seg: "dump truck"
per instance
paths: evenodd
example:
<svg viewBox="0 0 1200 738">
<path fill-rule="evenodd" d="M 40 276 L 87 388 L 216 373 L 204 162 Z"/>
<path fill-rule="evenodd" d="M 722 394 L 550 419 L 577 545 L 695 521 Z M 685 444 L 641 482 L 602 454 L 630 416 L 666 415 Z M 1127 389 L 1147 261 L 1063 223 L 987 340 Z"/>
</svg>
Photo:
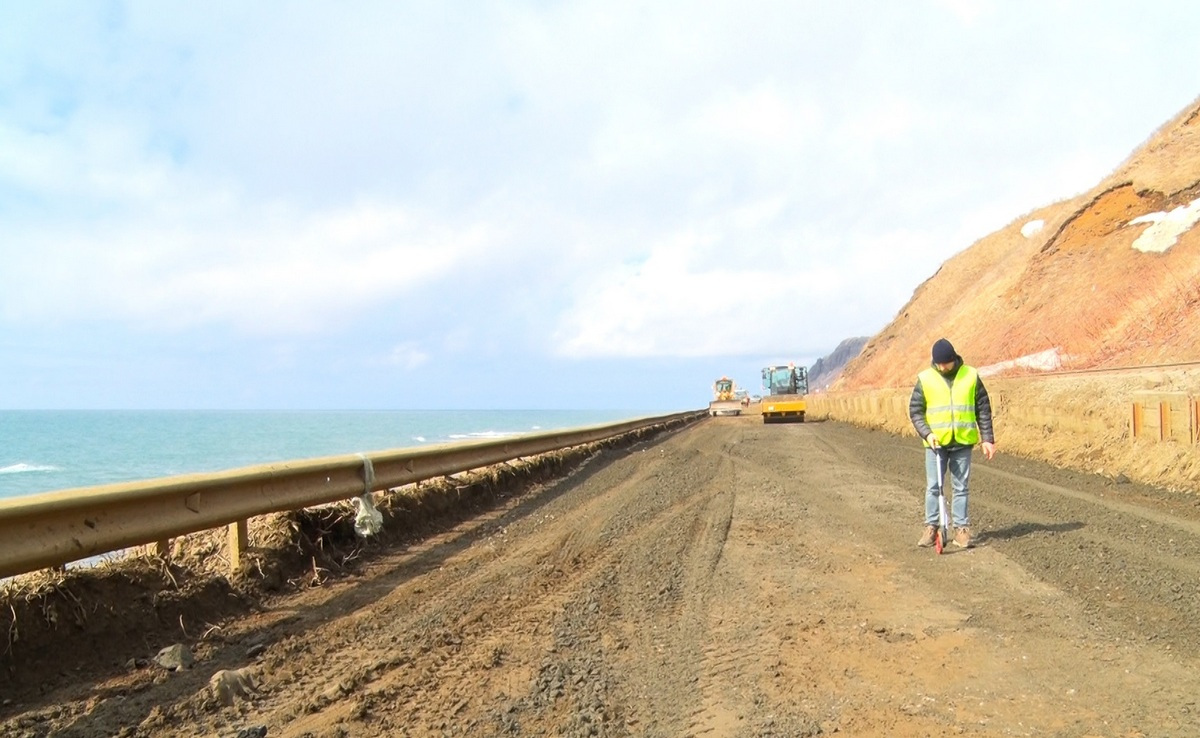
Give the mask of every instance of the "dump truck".
<svg viewBox="0 0 1200 738">
<path fill-rule="evenodd" d="M 736 396 L 737 389 L 733 380 L 724 376 L 714 382 L 713 387 L 713 399 L 709 404 L 709 416 L 728 415 L 740 415 L 743 406 L 741 401 Z"/>
<path fill-rule="evenodd" d="M 785 422 L 804 422 L 806 407 L 805 396 L 808 390 L 807 375 L 807 368 L 790 364 L 766 367 L 762 371 L 762 381 L 764 392 L 760 405 L 764 423 Z"/>
</svg>

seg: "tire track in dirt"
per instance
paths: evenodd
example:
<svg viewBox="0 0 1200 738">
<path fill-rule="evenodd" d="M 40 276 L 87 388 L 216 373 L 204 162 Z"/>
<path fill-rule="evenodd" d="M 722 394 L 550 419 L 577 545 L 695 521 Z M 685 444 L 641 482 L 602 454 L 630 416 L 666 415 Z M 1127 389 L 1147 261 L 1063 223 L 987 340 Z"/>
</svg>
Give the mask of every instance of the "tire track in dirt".
<svg viewBox="0 0 1200 738">
<path fill-rule="evenodd" d="M 817 540 L 829 531 L 828 550 L 845 552 L 833 561 L 852 561 L 866 549 L 881 558 L 877 566 L 847 572 L 830 587 L 850 592 L 855 581 L 871 581 L 870 574 L 889 560 L 902 567 L 888 575 L 889 611 L 885 622 L 877 624 L 889 637 L 895 632 L 915 634 L 921 648 L 911 656 L 913 662 L 927 661 L 931 652 L 936 653 L 938 636 L 966 637 L 961 645 L 951 645 L 944 658 L 950 663 L 962 662 L 954 653 L 971 652 L 971 658 L 992 666 L 982 672 L 971 669 L 960 694 L 949 693 L 956 702 L 972 692 L 982 695 L 978 705 L 995 704 L 994 697 L 987 697 L 988 682 L 1020 691 L 1027 717 L 1041 716 L 1050 723 L 1066 714 L 1074 721 L 1084 720 L 1075 704 L 1066 709 L 1054 705 L 1057 684 L 1089 682 L 1096 691 L 1107 691 L 1108 710 L 1116 709 L 1131 720 L 1141 719 L 1148 712 L 1124 698 L 1125 692 L 1088 671 L 1088 679 L 1080 680 L 1078 671 L 1038 657 L 1041 686 L 1032 688 L 1013 667 L 1030 666 L 1036 658 L 1027 652 L 1015 658 L 1010 647 L 989 655 L 974 641 L 991 633 L 1005 633 L 1016 622 L 1036 640 L 1048 639 L 1045 649 L 1022 648 L 1056 654 L 1066 662 L 1084 657 L 1093 650 L 1111 663 L 1121 662 L 1133 670 L 1154 662 L 1153 670 L 1177 680 L 1186 670 L 1172 656 L 1144 655 L 1145 662 L 1116 656 L 1126 641 L 1103 628 L 1084 634 L 1084 630 L 1095 627 L 1087 599 L 1060 585 L 1064 572 L 1039 582 L 1040 569 L 1023 569 L 1024 558 L 995 557 L 991 546 L 934 558 L 914 547 L 924 481 L 919 449 L 892 437 L 833 423 L 786 428 L 799 452 L 784 462 L 788 475 L 818 488 L 811 500 L 814 505 L 830 504 L 817 515 L 810 504 L 809 517 L 831 523 L 816 531 L 808 529 L 805 536 Z M 1165 725 L 1189 710 L 1185 690 L 1171 689 L 1172 704 L 1161 711 L 1172 715 Z M 899 594 L 910 591 L 928 593 L 927 604 L 905 607 Z M 937 602 L 953 605 L 944 615 L 944 626 L 913 628 L 913 621 L 939 621 Z M 995 725 L 996 715 L 977 709 L 981 719 Z M 1195 663 L 1194 644 L 1185 651 L 1185 663 Z M 1119 672 L 1113 682 L 1124 683 L 1129 672 Z M 805 437 L 813 441 L 811 448 L 799 445 Z M 1004 635 L 1009 644 L 1021 641 Z"/>
<path fill-rule="evenodd" d="M 447 727 L 434 716 L 437 706 L 448 706 L 457 718 L 480 726 L 489 722 L 529 728 L 545 723 L 583 730 L 589 725 L 604 725 L 622 719 L 620 713 L 605 706 L 611 680 L 602 647 L 606 611 L 605 590 L 612 588 L 629 555 L 623 540 L 663 541 L 662 531 L 683 530 L 682 548 L 702 550 L 702 556 L 680 555 L 679 560 L 688 563 L 684 570 L 668 569 L 669 578 L 659 589 L 665 594 L 690 591 L 692 579 L 705 577 L 719 558 L 729 515 L 722 521 L 720 498 L 707 502 L 687 494 L 689 487 L 668 488 L 655 484 L 656 470 L 649 467 L 641 474 L 626 476 L 615 482 L 602 473 L 596 475 L 602 495 L 562 501 L 561 507 L 548 505 L 536 537 L 528 541 L 517 531 L 502 557 L 487 562 L 486 574 L 463 576 L 453 590 L 477 593 L 472 599 L 492 611 L 488 622 L 496 622 L 497 608 L 501 619 L 518 624 L 493 628 L 490 640 L 509 643 L 528 639 L 528 626 L 520 623 L 551 622 L 540 648 L 527 648 L 519 660 L 541 662 L 528 686 L 513 678 L 508 684 L 526 689 L 503 704 L 486 705 L 487 697 L 473 699 L 481 705 L 450 703 L 448 695 L 417 691 L 407 695 L 406 703 L 415 706 L 400 715 L 404 723 L 438 731 Z M 458 684 L 471 675 L 459 666 L 466 660 L 456 652 L 451 659 L 435 660 L 425 668 L 424 684 Z M 531 592 L 507 593 L 519 605 L 511 609 L 479 598 L 518 574 L 537 584 Z M 430 616 L 443 627 L 466 616 L 457 612 L 443 613 L 440 603 Z M 689 478 L 704 484 L 706 464 L 691 459 Z M 478 639 L 479 634 L 462 628 L 455 631 L 454 645 Z M 419 631 L 432 626 L 419 620 L 410 627 Z M 621 649 L 619 637 L 606 639 Z M 644 494 L 658 486 L 660 494 Z"/>
<path fill-rule="evenodd" d="M 1200 653 L 1200 512 L 1186 496 L 1072 471 L 1002 455 L 989 463 L 978 457 L 972 469 L 971 513 L 979 546 L 999 549 L 1042 579 L 1078 597 L 1092 625 L 1133 638 L 1163 642 L 1189 653 Z M 913 514 L 919 510 L 923 476 L 918 442 L 831 422 L 822 433 L 828 446 L 847 463 L 854 462 L 906 483 L 913 492 Z"/>
<path fill-rule="evenodd" d="M 1069 497 L 1086 504 L 1107 508 L 1117 515 L 1142 519 L 1148 524 L 1175 529 L 1194 537 L 1200 537 L 1200 521 L 1181 518 L 1176 515 L 1102 496 L 1070 487 L 1045 482 L 1023 475 L 992 467 L 980 467 L 985 476 L 999 477 L 1027 488 L 1037 489 L 1054 494 Z"/>
<path fill-rule="evenodd" d="M 683 461 L 681 472 L 658 478 L 657 487 L 676 501 L 667 512 L 641 526 L 637 535 L 622 540 L 621 568 L 606 591 L 621 616 L 605 624 L 627 647 L 618 654 L 616 669 L 623 674 L 619 695 L 628 730 L 640 735 L 672 735 L 677 730 L 681 719 L 697 698 L 694 681 L 700 662 L 700 640 L 710 580 L 722 561 L 735 498 L 727 447 L 702 434 L 680 436 L 677 445 L 663 449 L 663 458 Z"/>
<path fill-rule="evenodd" d="M 616 566 L 621 550 L 602 545 L 611 530 L 629 527 L 620 514 L 625 505 L 612 502 L 633 496 L 646 485 L 643 476 L 606 469 L 599 471 L 593 484 L 604 489 L 604 496 L 562 495 L 542 509 L 541 516 L 506 531 L 512 542 L 485 553 L 464 553 L 453 560 L 454 577 L 435 577 L 416 594 L 433 591 L 404 620 L 396 621 L 386 604 L 380 607 L 379 628 L 421 634 L 441 634 L 440 639 L 410 663 L 420 665 L 414 681 L 411 667 L 396 675 L 379 675 L 374 690 L 388 698 L 400 698 L 401 708 L 392 710 L 397 723 L 431 731 L 442 731 L 455 722 L 482 725 L 492 722 L 514 724 L 529 711 L 550 711 L 550 722 L 571 721 L 572 711 L 545 710 L 560 701 L 597 722 L 604 722 L 603 706 L 592 690 L 580 690 L 580 676 L 594 683 L 604 664 L 587 652 L 595 642 L 580 637 L 576 620 L 593 621 L 600 611 L 594 589 Z M 465 695 L 461 687 L 464 681 L 479 680 L 482 674 L 518 695 Z M 319 721 L 350 720 L 357 708 L 350 704 L 321 716 Z M 505 660 L 541 664 L 535 669 L 503 669 Z M 301 735 L 309 727 L 301 722 L 284 735 Z M 670 508 L 645 512 L 653 518 L 674 514 Z M 525 643 L 518 651 L 512 644 Z"/>
</svg>

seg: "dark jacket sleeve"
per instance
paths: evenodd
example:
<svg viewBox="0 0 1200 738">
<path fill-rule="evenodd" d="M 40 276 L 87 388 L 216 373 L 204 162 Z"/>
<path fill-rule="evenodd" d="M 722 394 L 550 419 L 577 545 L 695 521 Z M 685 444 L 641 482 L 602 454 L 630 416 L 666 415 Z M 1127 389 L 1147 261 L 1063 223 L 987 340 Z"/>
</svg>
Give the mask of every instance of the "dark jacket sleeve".
<svg viewBox="0 0 1200 738">
<path fill-rule="evenodd" d="M 919 437 L 923 439 L 932 432 L 925 419 L 926 403 L 921 383 L 919 378 L 915 385 L 910 399 L 909 408 L 909 413 L 910 419 Z"/>
<path fill-rule="evenodd" d="M 976 420 L 982 442 L 994 443 L 995 439 L 993 425 L 992 410 L 989 396 L 983 382 L 982 377 L 977 380 L 976 395 Z"/>
</svg>

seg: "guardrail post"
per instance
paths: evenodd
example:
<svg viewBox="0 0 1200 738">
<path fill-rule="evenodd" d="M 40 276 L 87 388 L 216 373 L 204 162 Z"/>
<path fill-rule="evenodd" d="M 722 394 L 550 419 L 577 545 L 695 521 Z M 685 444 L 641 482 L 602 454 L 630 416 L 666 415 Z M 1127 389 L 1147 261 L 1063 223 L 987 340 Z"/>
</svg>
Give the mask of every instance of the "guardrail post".
<svg viewBox="0 0 1200 738">
<path fill-rule="evenodd" d="M 248 546 L 248 525 L 245 519 L 229 524 L 228 529 L 228 545 L 231 573 L 238 571 L 240 567 L 242 553 Z"/>
<path fill-rule="evenodd" d="M 165 559 L 169 558 L 170 548 L 170 540 L 168 539 L 158 540 L 154 545 L 154 550 L 155 554 L 158 558 Z"/>
<path fill-rule="evenodd" d="M 1170 407 L 1168 401 L 1160 401 L 1159 405 L 1160 433 L 1160 440 L 1166 440 L 1170 438 L 1172 433 L 1171 429 L 1170 412 Z"/>
<path fill-rule="evenodd" d="M 1140 402 L 1135 401 L 1132 405 L 1131 437 L 1135 439 L 1141 436 L 1143 428 L 1143 409 Z"/>
</svg>

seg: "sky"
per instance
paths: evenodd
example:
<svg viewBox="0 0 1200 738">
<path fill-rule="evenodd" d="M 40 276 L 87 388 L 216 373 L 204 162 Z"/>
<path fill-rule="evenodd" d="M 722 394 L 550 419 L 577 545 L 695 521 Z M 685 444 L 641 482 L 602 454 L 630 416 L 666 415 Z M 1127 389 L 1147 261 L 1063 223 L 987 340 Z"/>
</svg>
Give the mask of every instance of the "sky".
<svg viewBox="0 0 1200 738">
<path fill-rule="evenodd" d="M 591 408 L 660 412 L 705 407 L 719 375 L 757 393 L 761 366 L 812 363 L 846 338 L 878 333 L 946 259 L 1030 211 L 1088 190 L 1200 94 L 1200 59 L 1194 45 L 1200 5 L 1189 1 L 913 0 L 906 2 L 523 0 L 460 2 L 0 2 L 0 408 L 364 409 Z"/>
</svg>

